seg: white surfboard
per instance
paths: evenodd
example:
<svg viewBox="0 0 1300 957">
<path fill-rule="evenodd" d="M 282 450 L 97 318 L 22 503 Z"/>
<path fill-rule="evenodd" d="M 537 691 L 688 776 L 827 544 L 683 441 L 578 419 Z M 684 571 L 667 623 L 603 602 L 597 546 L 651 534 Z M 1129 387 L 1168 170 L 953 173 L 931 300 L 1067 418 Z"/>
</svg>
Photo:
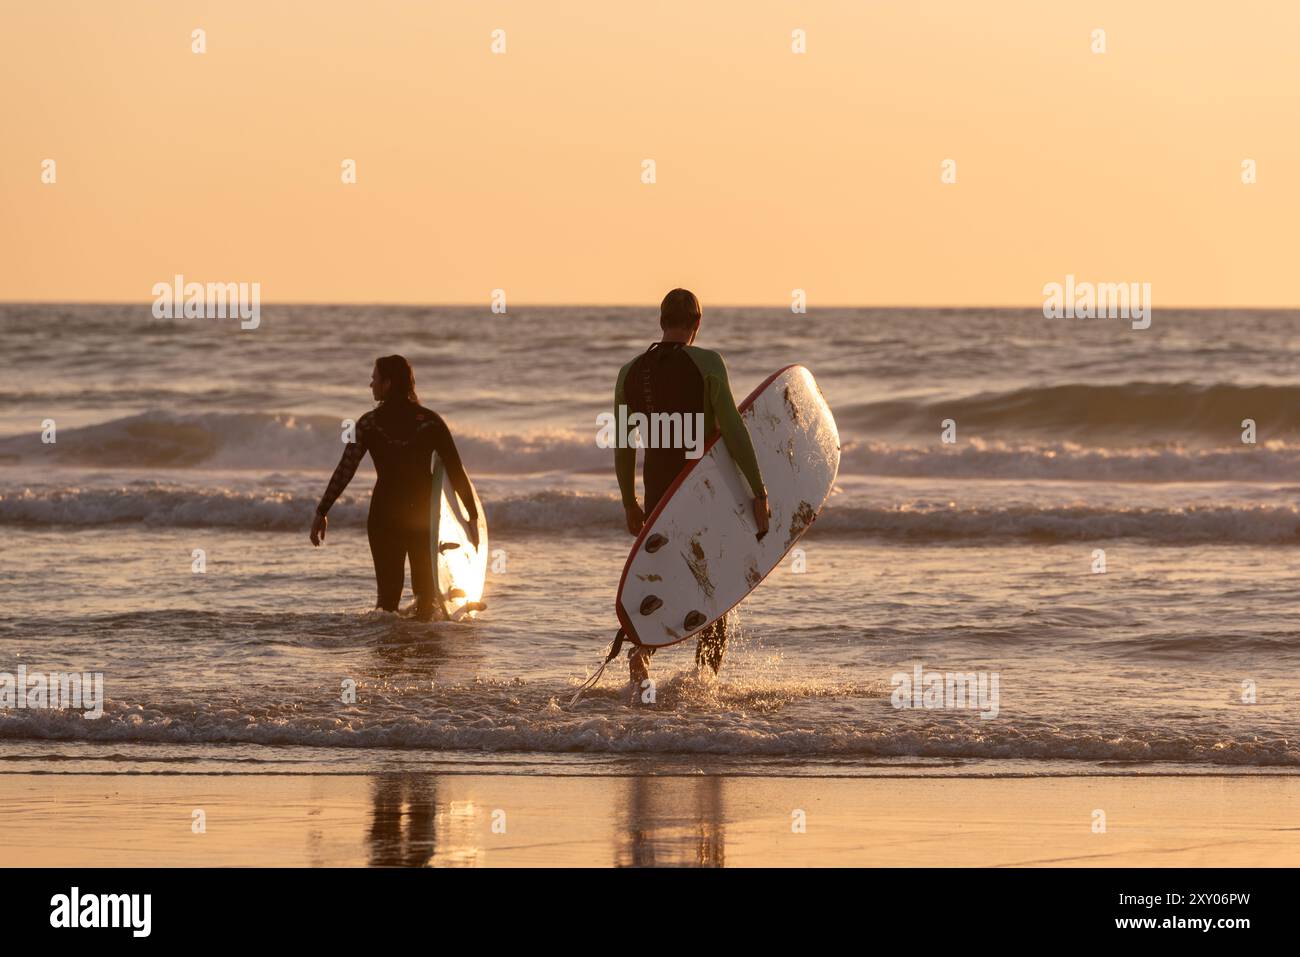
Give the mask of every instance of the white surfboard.
<svg viewBox="0 0 1300 957">
<path fill-rule="evenodd" d="M 841 441 L 831 412 L 810 371 L 797 364 L 778 371 L 761 385 L 738 407 L 752 439 L 771 509 L 770 530 L 760 541 L 752 512 L 752 493 L 720 438 L 715 436 L 700 459 L 690 461 L 648 518 L 627 559 L 615 606 L 621 627 L 632 640 L 647 646 L 665 646 L 690 638 L 732 609 L 778 565 L 815 519 L 829 495 L 838 469 Z"/>
<path fill-rule="evenodd" d="M 430 545 L 434 567 L 435 589 L 435 614 L 445 620 L 456 621 L 473 620 L 486 606 L 483 601 L 488 555 L 488 535 L 484 509 L 475 489 L 473 494 L 478 515 L 477 522 L 479 541 L 477 548 L 470 541 L 468 516 L 446 475 L 442 462 L 435 457 L 431 507 Z"/>
</svg>

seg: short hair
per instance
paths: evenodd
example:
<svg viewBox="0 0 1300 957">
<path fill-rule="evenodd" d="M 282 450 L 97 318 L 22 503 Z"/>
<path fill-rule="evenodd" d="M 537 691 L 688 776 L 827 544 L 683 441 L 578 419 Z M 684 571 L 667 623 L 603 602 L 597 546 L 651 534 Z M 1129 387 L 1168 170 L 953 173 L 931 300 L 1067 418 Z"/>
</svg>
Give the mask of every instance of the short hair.
<svg viewBox="0 0 1300 957">
<path fill-rule="evenodd" d="M 661 302 L 660 313 L 661 328 L 665 330 L 683 330 L 690 329 L 700 322 L 702 315 L 702 309 L 699 301 L 695 294 L 683 288 L 675 288 L 668 293 Z"/>
</svg>

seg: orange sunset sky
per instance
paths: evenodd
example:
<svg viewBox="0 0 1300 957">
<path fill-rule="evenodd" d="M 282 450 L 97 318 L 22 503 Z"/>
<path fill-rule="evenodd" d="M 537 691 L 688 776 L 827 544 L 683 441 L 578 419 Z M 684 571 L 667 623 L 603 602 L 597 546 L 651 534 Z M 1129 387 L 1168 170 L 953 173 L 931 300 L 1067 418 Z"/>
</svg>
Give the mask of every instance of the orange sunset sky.
<svg viewBox="0 0 1300 957">
<path fill-rule="evenodd" d="M 303 0 L 4 0 L 0 10 L 0 300 L 150 300 L 152 284 L 181 272 L 188 280 L 260 282 L 264 301 L 476 303 L 503 287 L 511 303 L 653 303 L 672 285 L 689 285 L 708 303 L 788 305 L 792 288 L 807 289 L 809 305 L 1035 305 L 1045 284 L 1073 272 L 1080 280 L 1150 282 L 1155 306 L 1296 306 L 1295 234 L 1300 218 L 1300 3 L 1288 0 L 1074 2 L 1070 0 L 722 0 L 454 2 Z M 1242 160 L 1258 162 L 1258 183 L 1241 183 Z M 358 183 L 341 183 L 342 160 L 356 160 Z M 807 54 L 791 53 L 792 30 L 806 30 Z M 957 183 L 939 181 L 944 159 L 957 160 Z M 657 183 L 641 183 L 642 160 L 656 160 Z M 207 53 L 191 53 L 193 29 L 206 30 Z M 1106 54 L 1090 52 L 1094 28 L 1106 30 Z M 41 183 L 42 160 L 56 160 L 57 182 Z M 505 30 L 506 54 L 492 54 L 492 30 Z"/>
</svg>

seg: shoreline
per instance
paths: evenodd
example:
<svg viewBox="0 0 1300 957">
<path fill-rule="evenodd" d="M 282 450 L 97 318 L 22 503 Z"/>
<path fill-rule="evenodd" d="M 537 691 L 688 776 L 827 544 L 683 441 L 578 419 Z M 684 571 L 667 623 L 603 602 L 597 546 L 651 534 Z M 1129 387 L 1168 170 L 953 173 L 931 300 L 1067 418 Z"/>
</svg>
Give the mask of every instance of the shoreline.
<svg viewBox="0 0 1300 957">
<path fill-rule="evenodd" d="M 1300 866 L 1300 779 L 1293 775 L 1244 774 L 1160 776 L 828 778 L 716 775 L 529 775 L 403 772 L 368 774 L 69 773 L 0 774 L 0 841 L 7 864 L 45 866 L 1117 866 Z"/>
<path fill-rule="evenodd" d="M 251 778 L 370 778 L 389 773 L 443 777 L 490 777 L 556 780 L 622 780 L 640 778 L 659 780 L 724 778 L 740 780 L 857 781 L 937 781 L 1064 780 L 1257 779 L 1277 779 L 1300 778 L 1300 771 L 1291 769 L 1250 767 L 1237 770 L 1123 772 L 1117 771 L 1053 771 L 1037 772 L 995 771 L 976 773 L 826 773 L 818 771 L 801 774 L 787 771 L 739 772 L 730 769 L 718 770 L 670 771 L 648 773 L 642 770 L 546 771 L 512 771 L 403 769 L 392 772 L 368 770 L 329 771 L 325 770 L 272 770 L 250 771 L 213 770 L 123 770 L 107 771 L 85 770 L 54 771 L 38 770 L 0 770 L 0 781 L 7 777 L 177 778 L 190 777 Z"/>
</svg>

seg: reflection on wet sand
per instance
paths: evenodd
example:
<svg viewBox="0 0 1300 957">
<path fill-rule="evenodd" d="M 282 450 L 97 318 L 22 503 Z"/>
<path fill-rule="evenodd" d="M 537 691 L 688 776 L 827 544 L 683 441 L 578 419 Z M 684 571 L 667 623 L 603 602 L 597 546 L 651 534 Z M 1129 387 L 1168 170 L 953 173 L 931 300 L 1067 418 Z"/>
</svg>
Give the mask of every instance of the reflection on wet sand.
<svg viewBox="0 0 1300 957">
<path fill-rule="evenodd" d="M 463 776 L 395 771 L 376 775 L 370 782 L 370 821 L 365 840 L 369 865 L 390 867 L 479 866 L 497 862 L 494 855 L 553 847 L 548 835 L 537 831 L 537 819 L 530 813 L 511 814 L 509 832 L 505 826 L 511 801 L 508 792 L 518 786 L 530 791 L 535 785 L 526 779 L 506 780 L 495 794 L 480 793 L 473 778 Z M 597 827 L 585 841 L 609 845 L 614 865 L 624 867 L 725 867 L 725 777 L 635 777 L 608 780 L 608 785 L 619 798 L 600 807 L 575 807 L 561 802 L 544 813 L 548 826 L 560 819 L 592 820 L 607 812 L 609 830 Z"/>
<path fill-rule="evenodd" d="M 435 780 L 432 776 L 391 773 L 376 776 L 372 782 L 372 813 L 368 841 L 370 866 L 426 867 L 431 861 L 436 847 L 436 793 Z"/>
<path fill-rule="evenodd" d="M 702 867 L 725 867 L 725 820 L 723 792 L 727 779 L 717 776 L 684 778 L 631 777 L 627 779 L 626 811 L 620 826 L 615 864 L 621 867 L 689 866 Z"/>
<path fill-rule="evenodd" d="M 412 755 L 393 755 L 393 764 L 378 776 L 251 773 L 230 775 L 0 774 L 0 857 L 60 867 L 405 866 L 595 867 L 620 866 L 1013 866 L 1072 863 L 1143 867 L 1251 867 L 1300 865 L 1300 777 L 1294 775 L 1150 776 L 1083 775 L 1057 778 L 979 778 L 943 776 L 862 778 L 483 774 L 462 765 L 446 772 L 401 767 Z M 1121 807 L 1124 827 L 1112 827 L 1100 856 L 1088 808 Z M 207 810 L 207 833 L 194 834 L 187 808 Z M 807 810 L 806 829 L 794 827 L 793 811 Z"/>
<path fill-rule="evenodd" d="M 437 800 L 439 780 L 437 775 L 403 772 L 389 772 L 375 776 L 371 784 L 371 822 L 367 837 L 368 859 L 371 866 L 407 867 L 440 866 L 474 866 L 483 862 L 478 817 L 482 811 L 473 800 Z"/>
</svg>

